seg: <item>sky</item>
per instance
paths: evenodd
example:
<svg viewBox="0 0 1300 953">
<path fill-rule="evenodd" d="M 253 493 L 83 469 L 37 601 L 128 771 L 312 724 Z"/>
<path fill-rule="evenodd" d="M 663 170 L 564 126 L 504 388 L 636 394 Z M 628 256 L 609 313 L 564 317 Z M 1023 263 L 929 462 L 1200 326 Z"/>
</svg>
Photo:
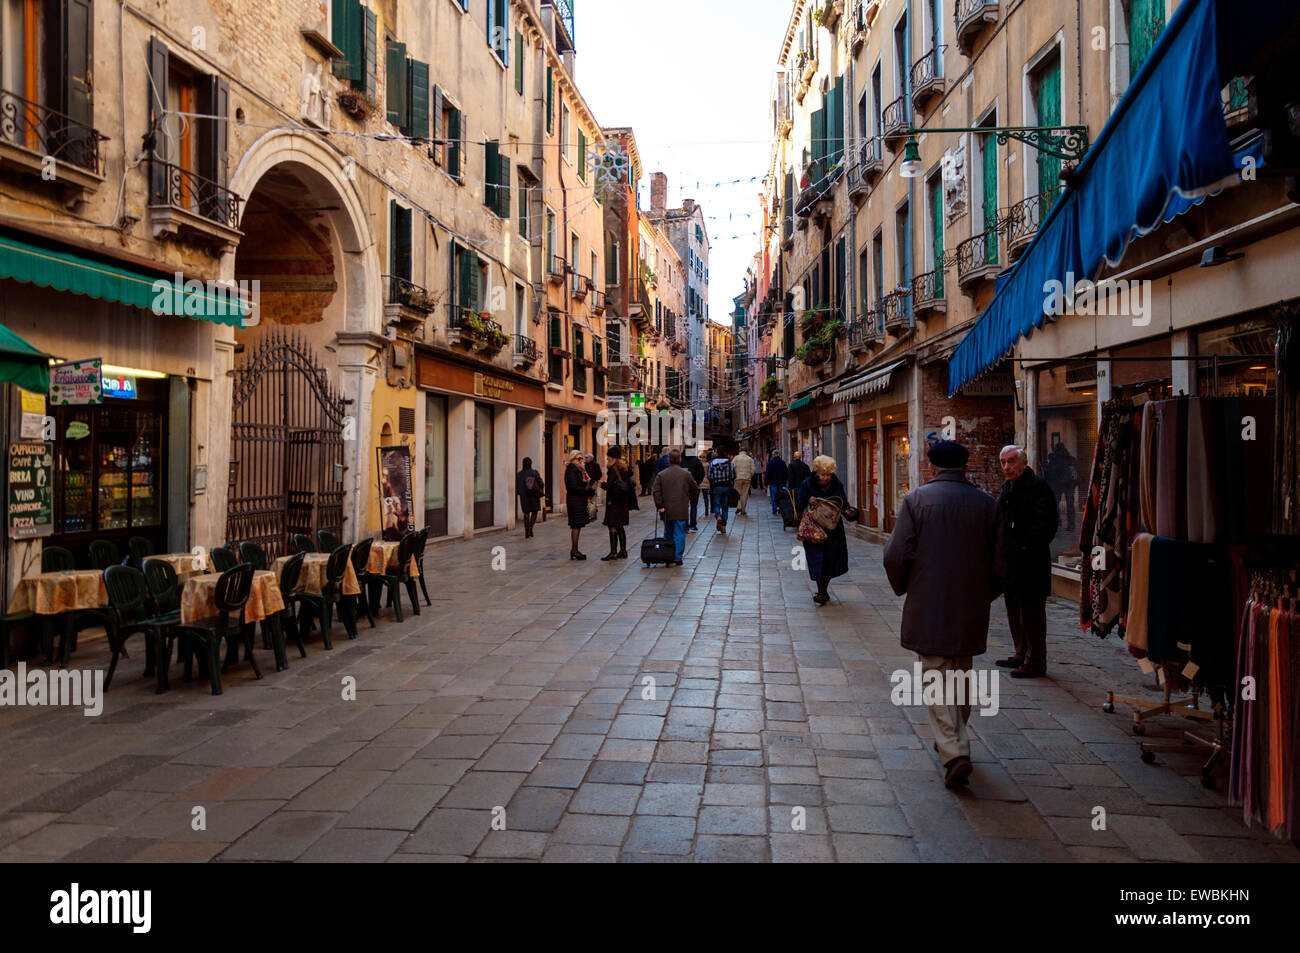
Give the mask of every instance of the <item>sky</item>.
<svg viewBox="0 0 1300 953">
<path fill-rule="evenodd" d="M 767 170 L 772 135 L 768 99 L 781 42 L 792 6 L 791 0 L 662 0 L 651 5 L 625 0 L 577 0 L 574 4 L 577 83 L 602 126 L 632 126 L 642 161 L 641 207 L 648 210 L 650 176 L 658 170 L 668 174 L 668 206 L 679 207 L 684 198 L 694 198 L 703 208 L 710 239 L 710 319 L 730 324 L 734 297 L 743 292 L 745 272 L 759 243 L 762 179 Z"/>
</svg>

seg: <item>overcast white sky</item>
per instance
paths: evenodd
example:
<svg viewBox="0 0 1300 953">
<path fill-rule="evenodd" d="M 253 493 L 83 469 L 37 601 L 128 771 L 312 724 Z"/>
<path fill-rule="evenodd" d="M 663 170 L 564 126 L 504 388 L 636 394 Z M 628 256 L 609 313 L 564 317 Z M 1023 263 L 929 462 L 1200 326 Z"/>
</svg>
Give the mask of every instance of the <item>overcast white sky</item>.
<svg viewBox="0 0 1300 953">
<path fill-rule="evenodd" d="M 792 5 L 791 0 L 663 0 L 648 4 L 624 0 L 574 0 L 577 83 L 603 126 L 632 126 L 642 158 L 642 208 L 649 208 L 649 175 L 660 170 L 669 177 L 668 204 L 674 208 L 689 196 L 703 206 L 710 237 L 710 318 L 729 324 L 733 297 L 743 292 L 744 273 L 759 244 L 761 178 L 766 174 L 771 138 L 768 98 L 777 55 Z"/>
</svg>

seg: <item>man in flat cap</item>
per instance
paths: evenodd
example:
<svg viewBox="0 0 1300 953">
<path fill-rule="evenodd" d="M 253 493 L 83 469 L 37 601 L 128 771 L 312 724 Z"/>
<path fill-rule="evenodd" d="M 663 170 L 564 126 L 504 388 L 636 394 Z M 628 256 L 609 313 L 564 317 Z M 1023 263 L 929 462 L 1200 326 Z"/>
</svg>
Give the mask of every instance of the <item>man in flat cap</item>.
<svg viewBox="0 0 1300 953">
<path fill-rule="evenodd" d="M 972 771 L 969 735 L 966 726 L 970 714 L 972 658 L 986 652 L 990 603 L 994 596 L 993 554 L 996 506 L 995 499 L 966 480 L 967 448 L 954 441 L 940 441 L 928 451 L 933 478 L 906 496 L 882 559 L 894 593 L 905 596 L 901 630 L 901 646 L 917 653 L 923 674 L 936 671 L 946 687 L 941 702 L 926 702 L 937 750 L 944 766 L 946 787 L 965 784 Z"/>
<path fill-rule="evenodd" d="M 1051 544 L 1059 525 L 1057 497 L 1051 486 L 1029 467 L 1025 449 L 1009 444 L 1000 451 L 1000 466 L 1006 479 L 997 502 L 996 545 L 995 569 L 1002 588 L 1014 645 L 1014 655 L 997 661 L 998 666 L 1012 668 L 1013 678 L 1040 678 L 1046 676 L 1046 600 L 1051 591 Z"/>
</svg>

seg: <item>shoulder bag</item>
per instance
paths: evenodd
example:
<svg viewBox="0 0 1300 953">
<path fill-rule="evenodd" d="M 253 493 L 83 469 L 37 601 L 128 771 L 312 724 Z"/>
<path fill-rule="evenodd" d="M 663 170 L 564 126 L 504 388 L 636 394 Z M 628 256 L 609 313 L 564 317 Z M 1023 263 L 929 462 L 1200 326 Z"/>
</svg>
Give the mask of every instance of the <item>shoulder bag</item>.
<svg viewBox="0 0 1300 953">
<path fill-rule="evenodd" d="M 796 535 L 800 541 L 811 544 L 821 544 L 826 542 L 828 538 L 827 531 L 813 518 L 811 505 L 804 512 L 800 520 Z"/>
<path fill-rule="evenodd" d="M 840 522 L 843 505 L 843 501 L 838 498 L 831 499 L 816 497 L 809 500 L 806 512 L 822 529 L 828 532 L 833 531 Z"/>
</svg>

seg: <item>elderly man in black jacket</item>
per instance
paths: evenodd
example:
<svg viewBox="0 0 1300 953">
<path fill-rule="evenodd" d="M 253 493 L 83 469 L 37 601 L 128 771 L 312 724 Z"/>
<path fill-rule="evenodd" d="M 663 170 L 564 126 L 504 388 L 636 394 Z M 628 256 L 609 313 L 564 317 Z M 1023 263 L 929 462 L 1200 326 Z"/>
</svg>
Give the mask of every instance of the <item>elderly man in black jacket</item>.
<svg viewBox="0 0 1300 953">
<path fill-rule="evenodd" d="M 990 605 L 993 594 L 993 555 L 995 502 L 989 494 L 969 483 L 964 470 L 970 453 L 956 441 L 940 441 L 929 450 L 929 460 L 937 472 L 932 480 L 907 495 L 882 558 L 893 592 L 905 596 L 900 635 L 902 647 L 916 652 L 924 674 L 935 672 L 949 685 L 972 685 L 973 657 L 986 652 Z M 947 691 L 939 704 L 926 703 L 937 749 L 945 769 L 945 786 L 952 787 L 965 783 L 972 772 L 968 726 L 972 698 L 947 697 Z"/>
<path fill-rule="evenodd" d="M 1046 675 L 1046 600 L 1051 591 L 1050 546 L 1060 524 L 1055 494 L 1047 482 L 1037 476 L 1029 466 L 1025 449 L 1010 444 L 1000 453 L 1000 466 L 1006 479 L 997 502 L 996 570 L 1003 592 L 1015 649 L 1015 655 L 997 661 L 996 665 L 1012 668 L 1011 676 L 1017 678 L 1038 678 Z"/>
</svg>

